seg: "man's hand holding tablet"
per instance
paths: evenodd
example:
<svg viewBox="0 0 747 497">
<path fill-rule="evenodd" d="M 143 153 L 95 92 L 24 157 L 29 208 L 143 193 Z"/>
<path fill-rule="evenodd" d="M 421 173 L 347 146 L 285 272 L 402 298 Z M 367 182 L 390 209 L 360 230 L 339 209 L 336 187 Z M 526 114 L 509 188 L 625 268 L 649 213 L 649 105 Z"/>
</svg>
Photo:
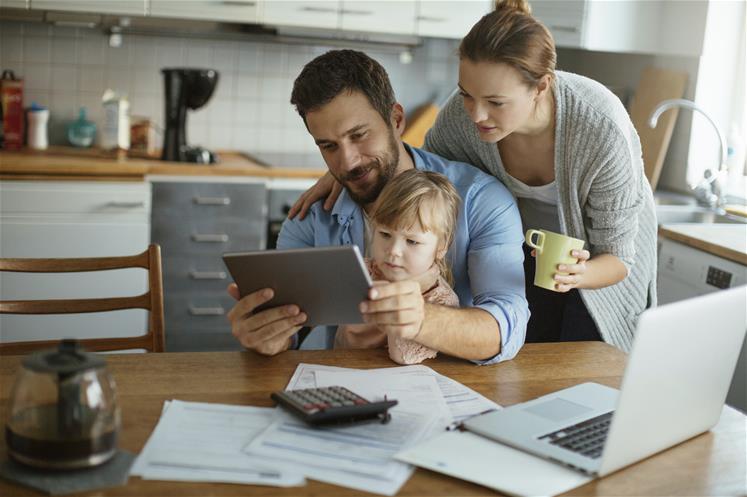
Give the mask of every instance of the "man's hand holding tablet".
<svg viewBox="0 0 747 497">
<path fill-rule="evenodd" d="M 363 322 L 358 306 L 366 297 L 372 283 L 356 245 L 288 250 L 275 250 L 224 254 L 224 262 L 237 283 L 229 285 L 228 292 L 239 301 L 228 314 L 233 334 L 244 347 L 266 355 L 274 355 L 287 349 L 291 345 L 293 336 L 304 326 L 347 324 Z"/>
</svg>

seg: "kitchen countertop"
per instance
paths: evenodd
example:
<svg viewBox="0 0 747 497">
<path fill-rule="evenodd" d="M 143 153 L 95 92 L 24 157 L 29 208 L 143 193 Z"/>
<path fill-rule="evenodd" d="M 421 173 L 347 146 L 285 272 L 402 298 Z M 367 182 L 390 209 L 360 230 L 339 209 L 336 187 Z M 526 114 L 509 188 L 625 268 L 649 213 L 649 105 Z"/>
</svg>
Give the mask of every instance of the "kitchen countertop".
<svg viewBox="0 0 747 497">
<path fill-rule="evenodd" d="M 326 168 L 311 168 L 301 164 L 273 163 L 271 167 L 245 154 L 234 152 L 218 152 L 221 162 L 213 165 L 206 165 L 178 162 L 169 162 L 151 158 L 121 157 L 96 149 L 77 149 L 69 147 L 51 147 L 45 151 L 33 151 L 29 150 L 0 152 L 0 179 L 43 179 L 56 178 L 99 180 L 124 179 L 141 180 L 147 175 L 244 176 L 255 176 L 271 178 L 318 178 L 326 172 Z"/>
<path fill-rule="evenodd" d="M 738 263 L 747 266 L 747 224 L 709 224 L 684 223 L 659 226 L 659 235 L 689 246 Z"/>
</svg>

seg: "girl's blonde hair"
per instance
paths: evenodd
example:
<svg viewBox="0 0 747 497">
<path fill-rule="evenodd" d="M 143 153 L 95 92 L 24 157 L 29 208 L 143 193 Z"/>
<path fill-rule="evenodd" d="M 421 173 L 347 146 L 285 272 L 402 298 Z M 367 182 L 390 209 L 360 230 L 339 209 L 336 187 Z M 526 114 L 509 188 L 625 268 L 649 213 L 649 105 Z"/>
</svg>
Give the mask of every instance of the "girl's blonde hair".
<svg viewBox="0 0 747 497">
<path fill-rule="evenodd" d="M 371 219 L 373 223 L 395 229 L 409 229 L 417 223 L 426 231 L 431 232 L 438 236 L 440 243 L 438 250 L 448 250 L 453 240 L 460 203 L 459 194 L 451 183 L 443 174 L 413 169 L 401 173 L 389 181 L 380 194 L 372 209 Z M 453 286 L 453 276 L 444 256 L 436 259 L 441 274 L 449 284 Z"/>
</svg>

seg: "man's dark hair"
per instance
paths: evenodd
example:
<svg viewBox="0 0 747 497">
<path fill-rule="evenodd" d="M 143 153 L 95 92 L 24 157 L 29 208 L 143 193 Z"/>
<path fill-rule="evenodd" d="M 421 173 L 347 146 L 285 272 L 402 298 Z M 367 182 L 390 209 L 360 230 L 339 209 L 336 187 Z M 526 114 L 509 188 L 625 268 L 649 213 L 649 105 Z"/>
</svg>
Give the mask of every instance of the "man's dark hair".
<svg viewBox="0 0 747 497">
<path fill-rule="evenodd" d="M 366 96 L 372 106 L 382 117 L 388 125 L 391 116 L 392 108 L 396 101 L 387 72 L 379 63 L 362 52 L 347 49 L 329 51 L 306 64 L 300 74 L 295 80 L 291 97 L 291 102 L 306 123 L 306 114 L 323 106 L 345 91 L 350 92 L 359 91 Z"/>
</svg>

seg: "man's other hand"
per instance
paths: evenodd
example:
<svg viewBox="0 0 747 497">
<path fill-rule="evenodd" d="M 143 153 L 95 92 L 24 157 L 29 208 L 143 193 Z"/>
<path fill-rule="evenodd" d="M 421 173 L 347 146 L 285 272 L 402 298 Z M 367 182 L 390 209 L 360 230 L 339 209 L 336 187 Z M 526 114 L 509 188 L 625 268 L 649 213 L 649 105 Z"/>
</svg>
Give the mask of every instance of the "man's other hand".
<svg viewBox="0 0 747 497">
<path fill-rule="evenodd" d="M 374 287 L 369 292 L 369 299 L 361 303 L 360 309 L 367 324 L 375 325 L 386 334 L 412 340 L 416 340 L 421 329 L 425 314 L 425 305 L 421 290 L 421 286 L 418 282 L 409 280 L 396 282 L 375 282 Z"/>
</svg>

